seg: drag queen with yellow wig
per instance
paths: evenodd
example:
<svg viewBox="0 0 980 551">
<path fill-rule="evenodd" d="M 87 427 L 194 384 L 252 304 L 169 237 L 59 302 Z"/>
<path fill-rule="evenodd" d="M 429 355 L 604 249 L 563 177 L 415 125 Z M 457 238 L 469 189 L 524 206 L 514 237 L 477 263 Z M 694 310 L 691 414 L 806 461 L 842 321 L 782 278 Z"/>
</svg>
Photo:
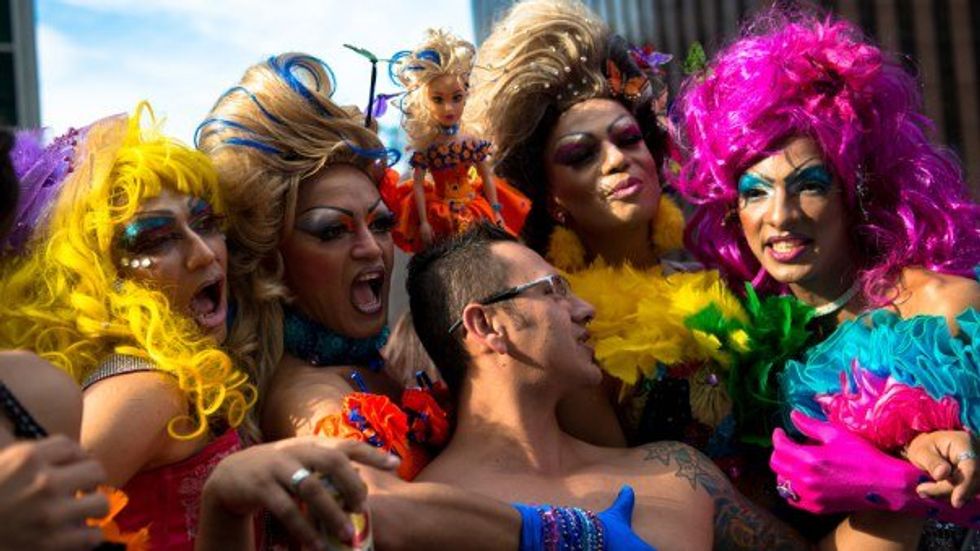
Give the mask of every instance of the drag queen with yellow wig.
<svg viewBox="0 0 980 551">
<path fill-rule="evenodd" d="M 236 428 L 255 399 L 253 387 L 219 347 L 226 337 L 226 252 L 222 227 L 222 203 L 214 170 L 206 156 L 140 125 L 142 118 L 153 113 L 144 103 L 133 116 L 108 117 L 80 130 L 72 130 L 35 154 L 37 159 L 20 174 L 23 192 L 12 236 L 5 245 L 0 290 L 0 348 L 30 349 L 72 375 L 84 389 L 84 416 L 80 443 L 105 466 L 110 484 L 124 489 L 131 502 L 116 520 L 124 530 L 150 524 L 151 544 L 159 548 L 190 549 L 193 545 L 201 489 L 208 473 L 221 458 L 240 448 Z"/>
</svg>

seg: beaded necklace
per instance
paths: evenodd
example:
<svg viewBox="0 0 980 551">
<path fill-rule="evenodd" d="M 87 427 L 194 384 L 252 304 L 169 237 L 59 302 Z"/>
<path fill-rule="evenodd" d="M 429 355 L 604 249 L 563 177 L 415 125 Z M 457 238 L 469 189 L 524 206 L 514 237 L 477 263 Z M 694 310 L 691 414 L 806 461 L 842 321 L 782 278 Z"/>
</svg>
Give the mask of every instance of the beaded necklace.
<svg viewBox="0 0 980 551">
<path fill-rule="evenodd" d="M 351 338 L 332 331 L 291 308 L 284 308 L 284 347 L 289 354 L 306 361 L 315 366 L 357 365 L 366 367 L 374 372 L 380 371 L 384 363 L 379 351 L 386 343 L 390 332 L 386 325 L 376 336 L 364 338 Z"/>
</svg>

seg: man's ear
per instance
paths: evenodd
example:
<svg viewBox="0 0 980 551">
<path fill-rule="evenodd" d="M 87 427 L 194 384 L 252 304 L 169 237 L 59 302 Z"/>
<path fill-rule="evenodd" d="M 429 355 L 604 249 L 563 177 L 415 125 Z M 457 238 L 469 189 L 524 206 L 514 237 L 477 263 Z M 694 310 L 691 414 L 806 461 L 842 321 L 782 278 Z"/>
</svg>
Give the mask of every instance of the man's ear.
<svg viewBox="0 0 980 551">
<path fill-rule="evenodd" d="M 462 321 L 468 336 L 472 337 L 483 346 L 498 354 L 506 354 L 508 350 L 507 346 L 506 331 L 502 326 L 494 323 L 488 307 L 474 303 L 470 303 L 462 311 Z"/>
</svg>

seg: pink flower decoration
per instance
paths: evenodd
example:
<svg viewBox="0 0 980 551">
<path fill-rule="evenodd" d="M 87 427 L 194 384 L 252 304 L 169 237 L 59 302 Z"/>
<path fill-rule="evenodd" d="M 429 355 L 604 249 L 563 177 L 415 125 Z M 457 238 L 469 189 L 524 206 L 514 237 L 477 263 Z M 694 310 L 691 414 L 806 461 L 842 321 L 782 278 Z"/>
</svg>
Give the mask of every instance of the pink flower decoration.
<svg viewBox="0 0 980 551">
<path fill-rule="evenodd" d="M 958 430 L 962 428 L 959 403 L 949 395 L 937 400 L 928 395 L 922 388 L 909 386 L 890 377 L 883 378 L 860 368 L 856 360 L 851 364 L 855 390 L 850 393 L 846 372 L 841 372 L 841 393 L 818 395 L 815 400 L 821 405 L 828 420 L 853 432 L 872 442 L 881 449 L 892 450 L 903 447 L 919 434 L 941 430 Z"/>
</svg>

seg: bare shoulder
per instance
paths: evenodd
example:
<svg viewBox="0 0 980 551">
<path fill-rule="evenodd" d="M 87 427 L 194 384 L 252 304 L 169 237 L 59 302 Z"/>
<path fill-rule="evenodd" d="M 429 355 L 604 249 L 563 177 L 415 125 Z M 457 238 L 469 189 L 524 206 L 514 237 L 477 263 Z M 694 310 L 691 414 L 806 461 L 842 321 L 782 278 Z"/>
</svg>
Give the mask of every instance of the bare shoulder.
<svg viewBox="0 0 980 551">
<path fill-rule="evenodd" d="M 157 371 L 139 371 L 108 377 L 90 386 L 83 393 L 85 415 L 83 420 L 82 441 L 86 447 L 97 446 L 103 442 L 147 440 L 161 444 L 168 438 L 167 426 L 171 419 L 189 413 L 189 399 L 178 386 L 175 378 L 165 373 Z"/>
<path fill-rule="evenodd" d="M 354 391 L 341 374 L 339 368 L 329 368 L 315 367 L 286 354 L 281 361 L 268 386 L 261 417 L 262 432 L 270 439 L 278 439 L 303 434 L 312 434 L 316 421 L 325 415 L 341 412 L 343 397 Z"/>
<path fill-rule="evenodd" d="M 182 392 L 173 376 L 161 371 L 136 371 L 105 378 L 89 386 L 84 392 L 86 410 L 91 407 L 106 408 L 138 408 L 146 412 L 160 412 L 170 417 L 188 412 L 188 397 Z"/>
<path fill-rule="evenodd" d="M 668 473 L 686 483 L 693 490 L 701 490 L 713 497 L 723 491 L 729 491 L 731 486 L 725 476 L 706 456 L 696 449 L 683 443 L 671 441 L 661 441 L 638 446 L 631 451 L 629 460 L 641 463 L 645 473 Z"/>
<path fill-rule="evenodd" d="M 83 447 L 103 464 L 109 476 L 108 483 L 119 487 L 141 470 L 183 459 L 191 455 L 204 443 L 201 438 L 189 441 L 177 440 L 170 436 L 168 429 L 170 421 L 189 412 L 188 396 L 180 390 L 174 377 L 159 371 L 137 371 L 109 377 L 94 384 L 84 391 L 84 414 L 80 441 Z"/>
<path fill-rule="evenodd" d="M 902 274 L 899 296 L 895 304 L 901 316 L 905 318 L 921 315 L 943 316 L 947 319 L 951 327 L 955 327 L 955 317 L 968 308 L 980 308 L 980 284 L 975 280 L 958 276 L 938 273 L 920 268 L 906 268 Z"/>
<path fill-rule="evenodd" d="M 714 549 L 745 550 L 765 549 L 782 550 L 808 550 L 808 544 L 796 533 L 740 494 L 708 457 L 692 447 L 678 442 L 654 442 L 634 449 L 634 457 L 650 469 L 669 473 L 685 487 L 702 498 L 707 497 L 713 514 L 713 529 Z M 683 496 L 677 496 L 682 499 L 690 499 Z"/>
<path fill-rule="evenodd" d="M 78 384 L 66 373 L 45 360 L 30 352 L 22 351 L 0 351 L 0 379 L 11 391 L 17 399 L 40 424 L 50 433 L 60 433 L 77 440 L 80 432 L 82 409 L 82 393 Z"/>
</svg>

